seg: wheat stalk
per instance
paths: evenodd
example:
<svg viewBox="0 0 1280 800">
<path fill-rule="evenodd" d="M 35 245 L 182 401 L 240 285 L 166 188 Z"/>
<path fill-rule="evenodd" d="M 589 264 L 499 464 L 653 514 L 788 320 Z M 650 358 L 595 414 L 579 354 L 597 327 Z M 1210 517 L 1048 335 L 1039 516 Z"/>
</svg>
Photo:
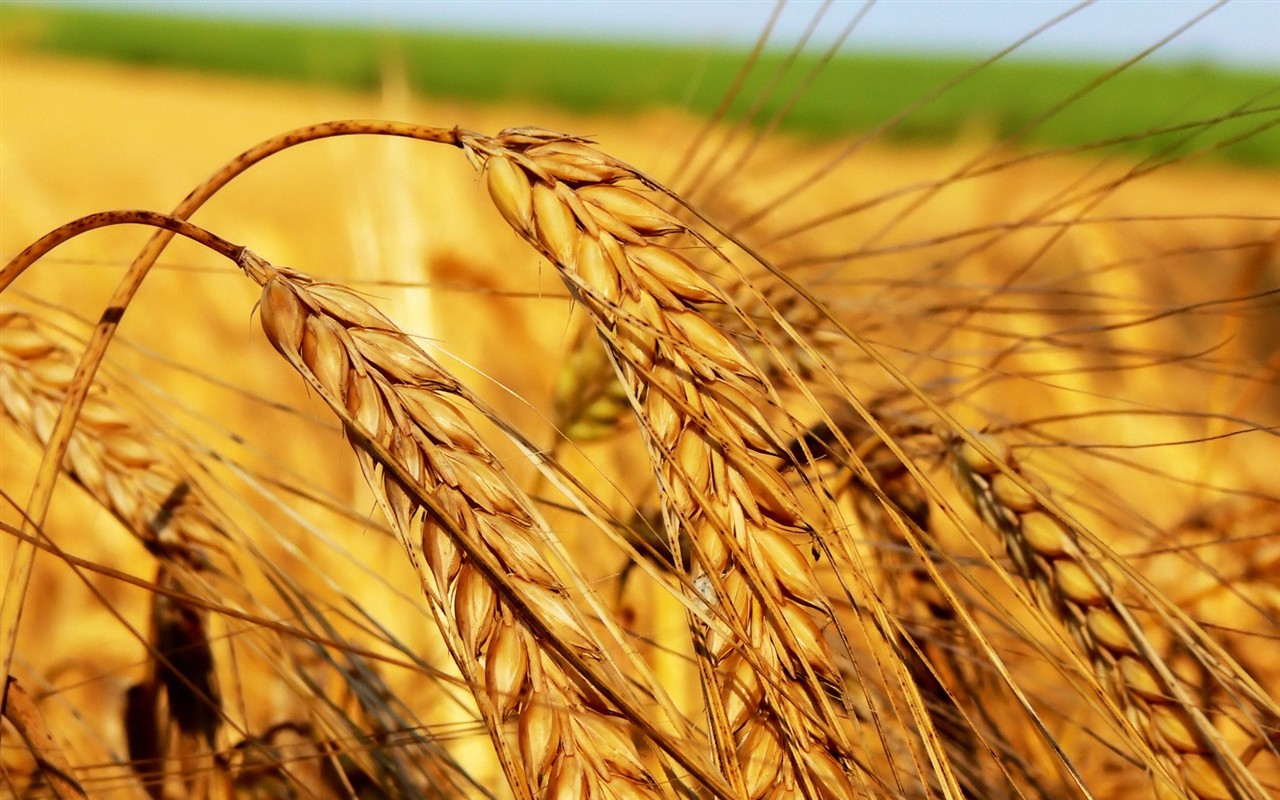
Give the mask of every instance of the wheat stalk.
<svg viewBox="0 0 1280 800">
<path fill-rule="evenodd" d="M 0 694 L 0 716 L 11 723 L 36 760 L 37 767 L 53 797 L 62 800 L 88 797 L 84 789 L 75 779 L 74 772 L 63 751 L 47 728 L 35 702 L 12 676 L 6 676 Z"/>
</svg>

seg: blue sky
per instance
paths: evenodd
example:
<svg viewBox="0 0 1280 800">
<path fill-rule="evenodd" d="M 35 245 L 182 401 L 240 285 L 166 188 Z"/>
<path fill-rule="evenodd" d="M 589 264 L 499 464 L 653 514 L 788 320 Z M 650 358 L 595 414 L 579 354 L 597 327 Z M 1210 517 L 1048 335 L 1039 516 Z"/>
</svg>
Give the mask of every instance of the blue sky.
<svg viewBox="0 0 1280 800">
<path fill-rule="evenodd" d="M 423 0 L 102 0 L 78 5 L 128 7 L 234 18 L 300 20 L 439 30 L 456 30 L 531 35 L 712 43 L 751 43 L 775 9 L 771 0 Z M 849 41 L 853 47 L 974 53 L 994 52 L 1045 22 L 1081 4 L 1073 0 L 881 0 L 870 9 Z M 1217 4 L 1209 0 L 1098 0 L 1042 35 L 1020 53 L 1055 57 L 1068 56 L 1114 60 L 1135 54 Z M 1280 0 L 1230 0 L 1161 50 L 1158 57 L 1280 69 Z M 774 38 L 781 44 L 794 42 L 824 5 L 818 0 L 789 0 L 781 14 Z M 822 18 L 816 42 L 829 41 L 865 4 L 859 0 L 834 0 Z"/>
</svg>

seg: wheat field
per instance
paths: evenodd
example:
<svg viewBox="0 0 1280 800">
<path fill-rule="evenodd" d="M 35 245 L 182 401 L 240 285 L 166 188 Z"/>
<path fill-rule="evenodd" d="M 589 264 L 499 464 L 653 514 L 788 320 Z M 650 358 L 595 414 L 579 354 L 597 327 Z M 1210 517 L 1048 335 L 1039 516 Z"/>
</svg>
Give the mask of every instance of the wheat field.
<svg viewBox="0 0 1280 800">
<path fill-rule="evenodd" d="M 60 59 L 1 49 L 0 250 L 10 262 L 0 305 L 4 601 L 8 687 L 0 760 L 4 791 L 14 797 L 1099 797 L 1265 798 L 1280 793 L 1280 446 L 1280 176 L 1194 156 L 1223 141 L 1203 130 L 1187 158 L 1146 159 L 1107 149 L 1055 153 L 999 140 L 979 123 L 943 146 L 761 139 L 668 110 L 593 118 L 539 107 L 450 104 L 411 95 L 393 68 L 370 96 Z M 283 149 L 227 184 L 191 220 L 237 247 L 220 255 L 180 237 L 163 254 L 122 317 L 74 432 L 53 435 L 74 369 L 118 282 L 153 232 L 133 224 L 88 231 L 47 252 L 17 277 L 18 253 L 61 224 L 108 209 L 168 211 L 225 160 L 285 131 L 343 118 L 439 125 L 436 143 L 350 135 Z M 66 447 L 63 474 L 41 512 L 40 461 L 50 446 Z"/>
</svg>

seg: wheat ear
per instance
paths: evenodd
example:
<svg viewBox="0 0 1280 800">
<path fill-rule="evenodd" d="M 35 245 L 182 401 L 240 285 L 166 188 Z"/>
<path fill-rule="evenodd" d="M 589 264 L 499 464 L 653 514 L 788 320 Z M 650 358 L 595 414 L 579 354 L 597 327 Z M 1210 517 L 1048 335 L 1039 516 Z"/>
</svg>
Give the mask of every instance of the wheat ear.
<svg viewBox="0 0 1280 800">
<path fill-rule="evenodd" d="M 794 454 L 807 450 L 819 458 L 830 458 L 838 465 L 835 479 L 850 496 L 864 536 L 880 539 L 873 551 L 881 572 L 881 595 L 892 601 L 900 628 L 897 642 L 907 668 L 920 691 L 965 798 L 995 797 L 979 758 L 985 746 L 967 714 L 941 676 L 946 673 L 967 681 L 964 660 L 953 655 L 966 649 L 955 644 L 964 639 L 965 630 L 933 577 L 916 558 L 898 523 L 891 519 L 888 508 L 896 509 L 900 524 L 910 524 L 928 559 L 939 552 L 931 534 L 931 511 L 927 493 L 901 460 L 858 414 L 847 408 L 806 431 L 805 442 L 795 441 L 789 448 Z M 887 418 L 876 409 L 874 416 L 907 453 L 937 451 L 938 443 L 930 428 L 908 418 Z M 853 446 L 855 453 L 844 452 L 844 442 Z M 851 467 L 855 464 L 865 465 L 865 474 Z M 1002 739 L 998 744 L 1013 752 Z"/>
<path fill-rule="evenodd" d="M 223 550 L 227 531 L 209 510 L 189 478 L 178 470 L 156 437 L 123 414 L 98 382 L 93 383 L 76 428 L 72 431 L 63 465 L 66 472 L 127 527 L 155 556 L 199 570 L 207 565 L 211 552 Z M 0 411 L 41 446 L 47 446 L 58 414 L 75 371 L 75 358 L 27 313 L 0 308 Z"/>
<path fill-rule="evenodd" d="M 512 129 L 493 139 L 463 134 L 464 150 L 485 173 L 491 197 L 508 224 L 554 262 L 569 288 L 592 317 L 641 420 L 663 490 L 671 553 L 678 552 L 679 530 L 688 531 L 696 564 L 681 567 L 692 572 L 698 596 L 723 625 L 708 629 L 696 614 L 690 620 L 707 657 L 699 662 L 720 764 L 731 785 L 752 798 L 798 792 L 811 797 L 853 797 L 852 775 L 861 773 L 842 727 L 841 680 L 822 630 L 835 624 L 822 590 L 792 535 L 814 538 L 836 526 L 824 505 L 787 484 L 772 462 L 785 455 L 782 442 L 801 429 L 779 406 L 766 377 L 722 327 L 709 319 L 713 312 L 732 314 L 728 300 L 674 246 L 680 235 L 691 249 L 709 247 L 656 203 L 663 198 L 634 171 L 576 138 L 535 129 Z"/>
<path fill-rule="evenodd" d="M 986 524 L 999 534 L 1017 572 L 1033 584 L 1038 598 L 1064 623 L 1114 700 L 1127 710 L 1139 734 L 1169 775 L 1157 777 L 1157 787 L 1167 790 L 1170 777 L 1178 781 L 1177 789 L 1201 800 L 1261 800 L 1269 794 L 1209 723 L 1216 709 L 1198 706 L 1190 687 L 1163 662 L 1142 625 L 1116 591 L 1102 561 L 1087 548 L 1086 539 L 1071 521 L 1043 505 L 1044 491 L 1037 491 L 1005 441 L 988 434 L 974 439 L 981 446 L 952 437 L 950 448 L 953 472 L 964 496 Z M 1267 718 L 1276 719 L 1274 704 L 1263 692 L 1250 690 L 1246 695 Z M 1249 686 L 1237 668 L 1232 671 L 1242 687 Z M 1212 658 L 1226 665 L 1225 654 L 1214 653 Z"/>
<path fill-rule="evenodd" d="M 659 797 L 660 791 L 631 739 L 636 730 L 609 717 L 622 716 L 715 789 L 717 782 L 700 763 L 686 757 L 636 708 L 628 681 L 612 665 L 610 654 L 569 595 L 545 553 L 550 533 L 463 415 L 473 405 L 460 385 L 392 323 L 364 300 L 342 287 L 317 283 L 295 271 L 275 268 L 247 251 L 240 261 L 247 274 L 263 286 L 262 322 L 269 340 L 343 418 L 368 481 L 413 564 L 458 667 L 473 690 L 512 786 L 522 796 Z M 518 721 L 515 740 L 502 730 L 508 720 Z"/>
</svg>

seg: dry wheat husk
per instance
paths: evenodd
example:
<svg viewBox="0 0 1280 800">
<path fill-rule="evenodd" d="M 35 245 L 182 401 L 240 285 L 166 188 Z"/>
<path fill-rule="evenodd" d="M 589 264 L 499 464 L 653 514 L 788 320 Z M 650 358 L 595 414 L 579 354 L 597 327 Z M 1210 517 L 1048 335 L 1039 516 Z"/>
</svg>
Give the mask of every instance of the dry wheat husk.
<svg viewBox="0 0 1280 800">
<path fill-rule="evenodd" d="M 317 283 L 301 273 L 273 267 L 247 251 L 240 262 L 248 275 L 263 286 L 262 322 L 269 340 L 344 419 L 368 481 L 413 564 L 452 655 L 473 692 L 514 792 L 523 797 L 656 797 L 662 793 L 633 740 L 637 730 L 618 717 L 639 718 L 604 699 L 632 696 L 627 682 L 613 666 L 613 652 L 591 625 L 548 558 L 551 533 L 464 416 L 474 403 L 462 387 L 406 335 L 362 298 L 339 286 Z M 599 667 L 589 681 L 582 665 L 587 662 Z M 399 478 L 387 465 L 393 462 L 403 471 Z"/>
<path fill-rule="evenodd" d="M 699 663 L 719 764 L 729 782 L 747 796 L 852 797 L 855 783 L 875 787 L 845 734 L 848 716 L 841 699 L 841 678 L 822 630 L 838 630 L 825 596 L 797 542 L 812 541 L 838 527 L 833 506 L 806 488 L 789 485 L 775 465 L 802 426 L 782 409 L 768 378 L 716 317 L 735 316 L 730 299 L 692 263 L 696 254 L 717 257 L 707 244 L 657 204 L 666 198 L 632 170 L 575 138 L 536 129 L 512 129 L 493 139 L 463 134 L 463 147 L 486 176 L 491 197 L 507 223 L 555 263 L 568 287 L 594 321 L 638 415 L 655 464 L 663 497 L 670 553 L 678 552 L 680 532 L 687 532 L 694 558 L 681 566 L 689 599 L 704 606 L 718 626 L 693 613 L 690 622 L 706 657 Z"/>
<path fill-rule="evenodd" d="M 35 702 L 12 676 L 6 676 L 0 687 L 0 705 L 3 711 L 3 719 L 9 722 L 35 758 L 38 772 L 38 778 L 43 781 L 50 794 L 59 800 L 87 797 L 63 751 L 47 727 Z"/>
<path fill-rule="evenodd" d="M 1120 595 L 1116 581 L 1076 525 L 1045 504 L 1046 490 L 1032 481 L 1004 441 L 990 434 L 975 438 L 981 448 L 956 436 L 950 443 L 953 473 L 966 499 L 986 524 L 1000 535 L 1016 572 L 1033 584 L 1037 598 L 1065 625 L 1110 697 L 1126 712 L 1139 738 L 1163 767 L 1154 777 L 1158 791 L 1208 800 L 1257 799 L 1269 797 L 1267 790 L 1215 728 L 1231 711 L 1244 711 L 1260 747 L 1265 747 L 1266 729 L 1278 718 L 1274 700 L 1256 688 L 1223 651 L 1205 651 L 1194 636 L 1183 642 L 1199 653 L 1202 664 L 1213 665 L 1223 687 L 1234 695 L 1223 706 L 1203 705 L 1188 684 L 1161 658 L 1151 635 Z M 1165 617 L 1170 626 L 1182 627 L 1180 619 Z"/>
</svg>

